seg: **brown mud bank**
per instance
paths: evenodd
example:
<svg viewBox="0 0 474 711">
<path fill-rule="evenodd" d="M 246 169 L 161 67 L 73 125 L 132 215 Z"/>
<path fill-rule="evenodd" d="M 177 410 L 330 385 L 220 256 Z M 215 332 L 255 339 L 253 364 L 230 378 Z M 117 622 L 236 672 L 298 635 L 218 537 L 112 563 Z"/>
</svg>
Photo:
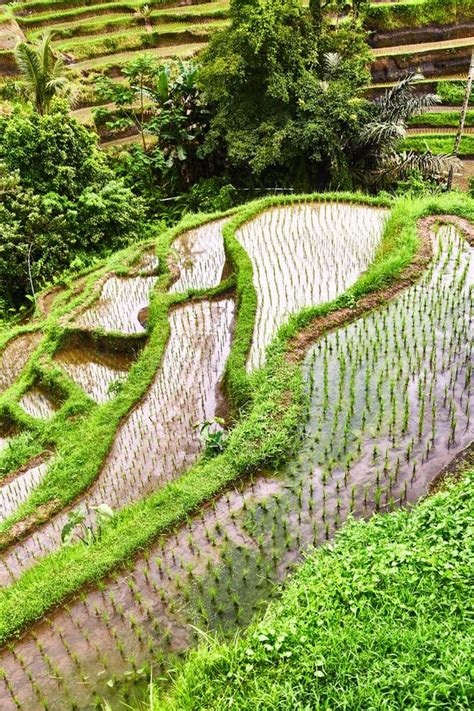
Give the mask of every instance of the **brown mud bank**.
<svg viewBox="0 0 474 711">
<path fill-rule="evenodd" d="M 369 39 L 369 43 L 373 48 L 399 46 L 428 42 L 435 42 L 466 37 L 467 38 L 474 36 L 474 22 L 463 21 L 455 24 L 441 25 L 432 25 L 420 27 L 409 27 L 401 28 L 384 32 L 380 31 L 374 32 Z"/>
<path fill-rule="evenodd" d="M 374 83 L 379 83 L 397 81 L 404 77 L 409 72 L 417 71 L 427 78 L 441 78 L 446 75 L 462 74 L 467 76 L 471 54 L 471 47 L 460 48 L 444 49 L 385 57 L 381 57 L 371 61 L 371 67 L 372 79 Z"/>
</svg>

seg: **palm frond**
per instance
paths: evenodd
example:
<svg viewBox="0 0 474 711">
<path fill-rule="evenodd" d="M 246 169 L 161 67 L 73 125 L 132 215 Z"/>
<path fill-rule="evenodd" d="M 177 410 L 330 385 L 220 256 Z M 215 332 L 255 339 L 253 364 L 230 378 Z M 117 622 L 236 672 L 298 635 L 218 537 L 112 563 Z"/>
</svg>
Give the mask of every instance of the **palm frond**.
<svg viewBox="0 0 474 711">
<path fill-rule="evenodd" d="M 373 179 L 376 183 L 399 180 L 407 178 L 412 172 L 417 171 L 426 179 L 438 179 L 446 176 L 451 168 L 458 169 L 461 167 L 460 161 L 452 154 L 434 154 L 429 151 L 422 153 L 418 153 L 414 151 L 404 152 L 397 152 L 393 151 L 386 154 L 378 169 L 373 172 Z"/>
<path fill-rule="evenodd" d="M 403 119 L 405 114 L 405 108 L 408 102 L 414 98 L 413 93 L 413 87 L 416 82 L 423 78 L 421 74 L 411 73 L 399 81 L 394 86 L 387 90 L 384 96 L 378 104 L 379 112 L 379 116 L 381 120 L 396 121 Z"/>
<path fill-rule="evenodd" d="M 406 127 L 404 122 L 374 120 L 366 125 L 361 134 L 361 143 L 364 145 L 371 145 L 375 147 L 380 146 L 389 146 L 406 137 Z"/>
<path fill-rule="evenodd" d="M 18 67 L 24 78 L 31 86 L 35 86 L 41 77 L 41 67 L 39 58 L 37 53 L 33 47 L 25 43 L 20 43 L 15 50 L 15 56 Z"/>
<path fill-rule="evenodd" d="M 334 75 L 339 68 L 341 64 L 342 60 L 342 56 L 337 52 L 326 52 L 323 57 L 323 62 L 324 70 L 326 75 L 330 76 Z"/>
</svg>

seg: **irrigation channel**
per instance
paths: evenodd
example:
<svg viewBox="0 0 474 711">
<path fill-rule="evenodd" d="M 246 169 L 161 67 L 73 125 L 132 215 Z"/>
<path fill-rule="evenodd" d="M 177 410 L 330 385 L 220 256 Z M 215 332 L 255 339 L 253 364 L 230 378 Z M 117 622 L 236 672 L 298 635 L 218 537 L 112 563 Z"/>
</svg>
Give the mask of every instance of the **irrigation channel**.
<svg viewBox="0 0 474 711">
<path fill-rule="evenodd" d="M 145 688 L 147 664 L 155 664 L 155 675 L 197 639 L 195 628 L 231 631 L 247 622 L 306 549 L 329 539 L 351 513 L 361 517 L 417 501 L 444 467 L 471 442 L 473 407 L 471 391 L 474 253 L 457 226 L 442 226 L 431 233 L 435 257 L 423 278 L 380 309 L 327 334 L 308 348 L 302 364 L 308 397 L 307 417 L 301 428 L 297 453 L 279 471 L 261 472 L 221 494 L 181 527 L 156 541 L 145 553 L 52 613 L 0 652 L 2 709 L 92 709 L 104 697 L 116 702 L 126 679 L 129 692 Z M 95 484 L 82 501 L 107 500 L 113 507 L 142 496 L 177 475 L 199 455 L 199 444 L 188 428 L 190 420 L 216 409 L 215 390 L 229 349 L 232 331 L 233 301 L 224 297 L 215 301 L 186 304 L 170 313 L 171 335 L 164 362 L 149 391 L 119 427 L 114 445 Z M 12 548 L 3 557 L 5 583 L 57 544 L 63 514 Z M 208 241 L 217 254 L 207 270 L 203 228 L 195 239 L 200 246 L 195 268 L 211 277 L 206 285 L 218 283 L 225 265 L 219 228 L 214 225 Z M 384 214 L 365 207 L 367 229 L 360 232 L 370 259 L 378 239 L 366 237 L 377 220 L 380 239 Z M 280 219 L 279 241 L 295 229 L 289 207 L 283 213 L 260 216 L 263 223 Z M 175 406 L 171 430 L 159 418 L 163 400 Z M 192 269 L 193 260 L 177 242 L 176 246 L 183 268 Z M 355 234 L 349 223 L 347 228 L 338 227 L 340 240 L 352 243 Z M 347 265 L 364 262 L 359 252 L 347 248 Z M 168 357 L 174 359 L 174 381 L 163 377 Z M 262 277 L 262 266 L 257 280 L 271 289 L 271 281 Z M 301 220 L 302 207 L 294 209 L 295 220 Z M 330 209 L 319 212 L 330 223 Z M 294 299 L 286 309 L 302 307 Z M 156 436 L 156 427 L 164 427 L 161 438 Z M 359 275 L 355 267 L 349 284 Z M 221 259 L 214 275 L 211 266 Z M 314 240 L 320 235 L 315 221 Z M 349 286 L 341 277 L 340 288 Z"/>
</svg>

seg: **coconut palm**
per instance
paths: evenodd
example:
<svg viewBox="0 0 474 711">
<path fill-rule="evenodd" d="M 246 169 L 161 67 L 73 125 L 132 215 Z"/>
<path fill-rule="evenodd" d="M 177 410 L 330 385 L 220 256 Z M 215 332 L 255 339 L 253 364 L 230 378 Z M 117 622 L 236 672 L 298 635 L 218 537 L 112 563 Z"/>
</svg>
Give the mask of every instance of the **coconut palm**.
<svg viewBox="0 0 474 711">
<path fill-rule="evenodd" d="M 379 186 L 406 178 L 411 172 L 418 171 L 426 179 L 434 179 L 446 175 L 450 169 L 459 163 L 453 154 L 434 154 L 428 150 L 422 153 L 411 151 L 400 151 L 398 148 L 400 141 L 406 137 L 408 121 L 411 117 L 423 113 L 441 102 L 441 98 L 434 94 L 415 95 L 414 84 L 423 78 L 421 74 L 411 73 L 387 91 L 380 101 L 376 102 L 373 116 L 360 133 L 358 151 L 360 158 L 355 171 L 364 182 Z"/>
<path fill-rule="evenodd" d="M 57 95 L 66 93 L 68 84 L 67 80 L 64 74 L 64 65 L 61 59 L 55 55 L 51 44 L 52 36 L 50 32 L 45 32 L 39 39 L 36 46 L 23 42 L 18 45 L 15 51 L 17 65 L 33 97 L 36 110 L 42 115 L 48 112 L 51 100 Z"/>
</svg>

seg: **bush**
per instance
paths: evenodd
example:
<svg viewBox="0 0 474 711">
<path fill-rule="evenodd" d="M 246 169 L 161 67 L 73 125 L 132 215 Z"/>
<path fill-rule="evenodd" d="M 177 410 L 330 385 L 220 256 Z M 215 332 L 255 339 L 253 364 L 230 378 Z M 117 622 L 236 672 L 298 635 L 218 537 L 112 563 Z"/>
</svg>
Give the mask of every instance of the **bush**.
<svg viewBox="0 0 474 711">
<path fill-rule="evenodd" d="M 187 201 L 188 209 L 194 212 L 210 212 L 225 211 L 235 206 L 238 202 L 238 194 L 236 188 L 231 184 L 220 178 L 212 178 L 201 180 L 192 187 L 187 196 Z"/>
<path fill-rule="evenodd" d="M 84 265 L 93 258 L 122 245 L 139 234 L 143 213 L 142 204 L 121 181 L 116 179 L 97 146 L 95 136 L 70 117 L 62 103 L 58 101 L 51 114 L 44 116 L 36 114 L 16 114 L 0 121 L 0 190 L 3 198 L 0 207 L 0 300 L 10 307 L 19 307 L 40 286 L 66 268 L 79 256 Z"/>
</svg>

